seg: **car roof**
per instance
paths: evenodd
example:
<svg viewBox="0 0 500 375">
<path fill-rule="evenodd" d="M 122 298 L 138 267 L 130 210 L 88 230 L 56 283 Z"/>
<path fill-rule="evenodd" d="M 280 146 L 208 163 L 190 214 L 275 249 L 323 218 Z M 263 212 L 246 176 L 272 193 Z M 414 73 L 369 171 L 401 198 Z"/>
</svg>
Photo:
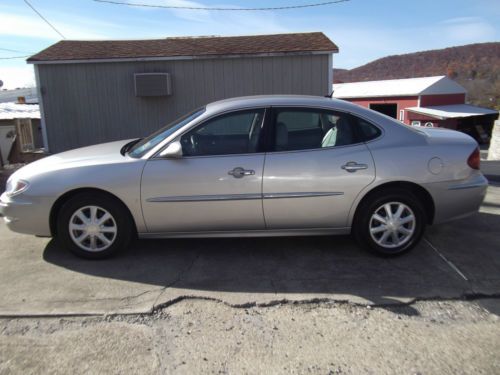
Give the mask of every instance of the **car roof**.
<svg viewBox="0 0 500 375">
<path fill-rule="evenodd" d="M 253 107 L 270 106 L 300 106 L 323 107 L 338 109 L 352 110 L 358 107 L 351 103 L 341 100 L 328 97 L 299 95 L 260 95 L 256 96 L 248 96 L 231 98 L 213 102 L 207 105 L 206 109 L 210 112 L 220 112 L 229 110 Z"/>
</svg>

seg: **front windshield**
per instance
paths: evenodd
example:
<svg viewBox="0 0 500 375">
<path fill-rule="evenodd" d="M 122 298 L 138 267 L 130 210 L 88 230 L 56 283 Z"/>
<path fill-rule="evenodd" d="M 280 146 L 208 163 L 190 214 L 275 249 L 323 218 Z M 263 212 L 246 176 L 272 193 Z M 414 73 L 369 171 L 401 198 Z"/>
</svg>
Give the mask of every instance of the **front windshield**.
<svg viewBox="0 0 500 375">
<path fill-rule="evenodd" d="M 180 118 L 160 129 L 154 133 L 147 137 L 141 140 L 132 147 L 128 153 L 129 156 L 136 158 L 140 158 L 157 145 L 167 137 L 190 122 L 198 117 L 205 112 L 205 107 L 196 110 Z"/>
</svg>

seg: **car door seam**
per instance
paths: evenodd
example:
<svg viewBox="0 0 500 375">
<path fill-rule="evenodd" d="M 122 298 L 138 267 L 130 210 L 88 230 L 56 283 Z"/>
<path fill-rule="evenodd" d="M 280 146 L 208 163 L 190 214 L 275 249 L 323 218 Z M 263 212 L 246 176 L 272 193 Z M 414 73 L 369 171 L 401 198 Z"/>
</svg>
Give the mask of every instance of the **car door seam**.
<svg viewBox="0 0 500 375">
<path fill-rule="evenodd" d="M 266 220 L 264 205 L 264 198 L 263 200 L 264 194 L 264 186 L 265 168 L 266 164 L 267 152 L 264 154 L 264 158 L 262 167 L 261 186 L 261 192 L 260 190 L 261 197 L 261 201 L 262 215 L 264 223 L 264 227 L 267 231 L 268 228 Z M 266 123 L 264 123 L 264 126 L 266 126 Z"/>
<path fill-rule="evenodd" d="M 149 230 L 146 219 L 145 218 L 143 204 L 143 178 L 144 172 L 148 163 L 148 161 L 146 161 L 143 166 L 140 177 L 139 190 L 139 196 L 141 213 L 144 225 L 146 232 L 149 232 Z"/>
</svg>

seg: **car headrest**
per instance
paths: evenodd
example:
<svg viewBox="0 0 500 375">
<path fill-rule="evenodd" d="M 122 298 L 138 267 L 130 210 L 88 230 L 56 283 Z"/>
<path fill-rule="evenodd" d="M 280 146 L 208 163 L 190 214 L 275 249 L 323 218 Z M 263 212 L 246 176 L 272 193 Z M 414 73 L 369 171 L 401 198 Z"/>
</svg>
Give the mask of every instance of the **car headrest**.
<svg viewBox="0 0 500 375">
<path fill-rule="evenodd" d="M 276 149 L 277 151 L 282 150 L 287 150 L 288 144 L 288 130 L 285 124 L 281 122 L 277 122 L 276 124 L 275 135 L 276 140 L 275 141 L 276 145 Z"/>
</svg>

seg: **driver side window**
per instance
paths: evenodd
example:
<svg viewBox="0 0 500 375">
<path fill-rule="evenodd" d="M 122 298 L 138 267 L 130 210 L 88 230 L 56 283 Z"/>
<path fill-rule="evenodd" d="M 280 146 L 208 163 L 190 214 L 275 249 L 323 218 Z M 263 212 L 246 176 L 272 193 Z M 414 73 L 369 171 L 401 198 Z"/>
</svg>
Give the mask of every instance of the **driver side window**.
<svg viewBox="0 0 500 375">
<path fill-rule="evenodd" d="M 263 109 L 254 109 L 252 110 L 240 111 L 227 114 L 211 119 L 194 129 L 185 134 L 181 138 L 181 143 L 184 156 L 199 156 L 218 155 L 237 154 L 254 153 L 258 151 L 258 146 L 265 110 Z"/>
</svg>

